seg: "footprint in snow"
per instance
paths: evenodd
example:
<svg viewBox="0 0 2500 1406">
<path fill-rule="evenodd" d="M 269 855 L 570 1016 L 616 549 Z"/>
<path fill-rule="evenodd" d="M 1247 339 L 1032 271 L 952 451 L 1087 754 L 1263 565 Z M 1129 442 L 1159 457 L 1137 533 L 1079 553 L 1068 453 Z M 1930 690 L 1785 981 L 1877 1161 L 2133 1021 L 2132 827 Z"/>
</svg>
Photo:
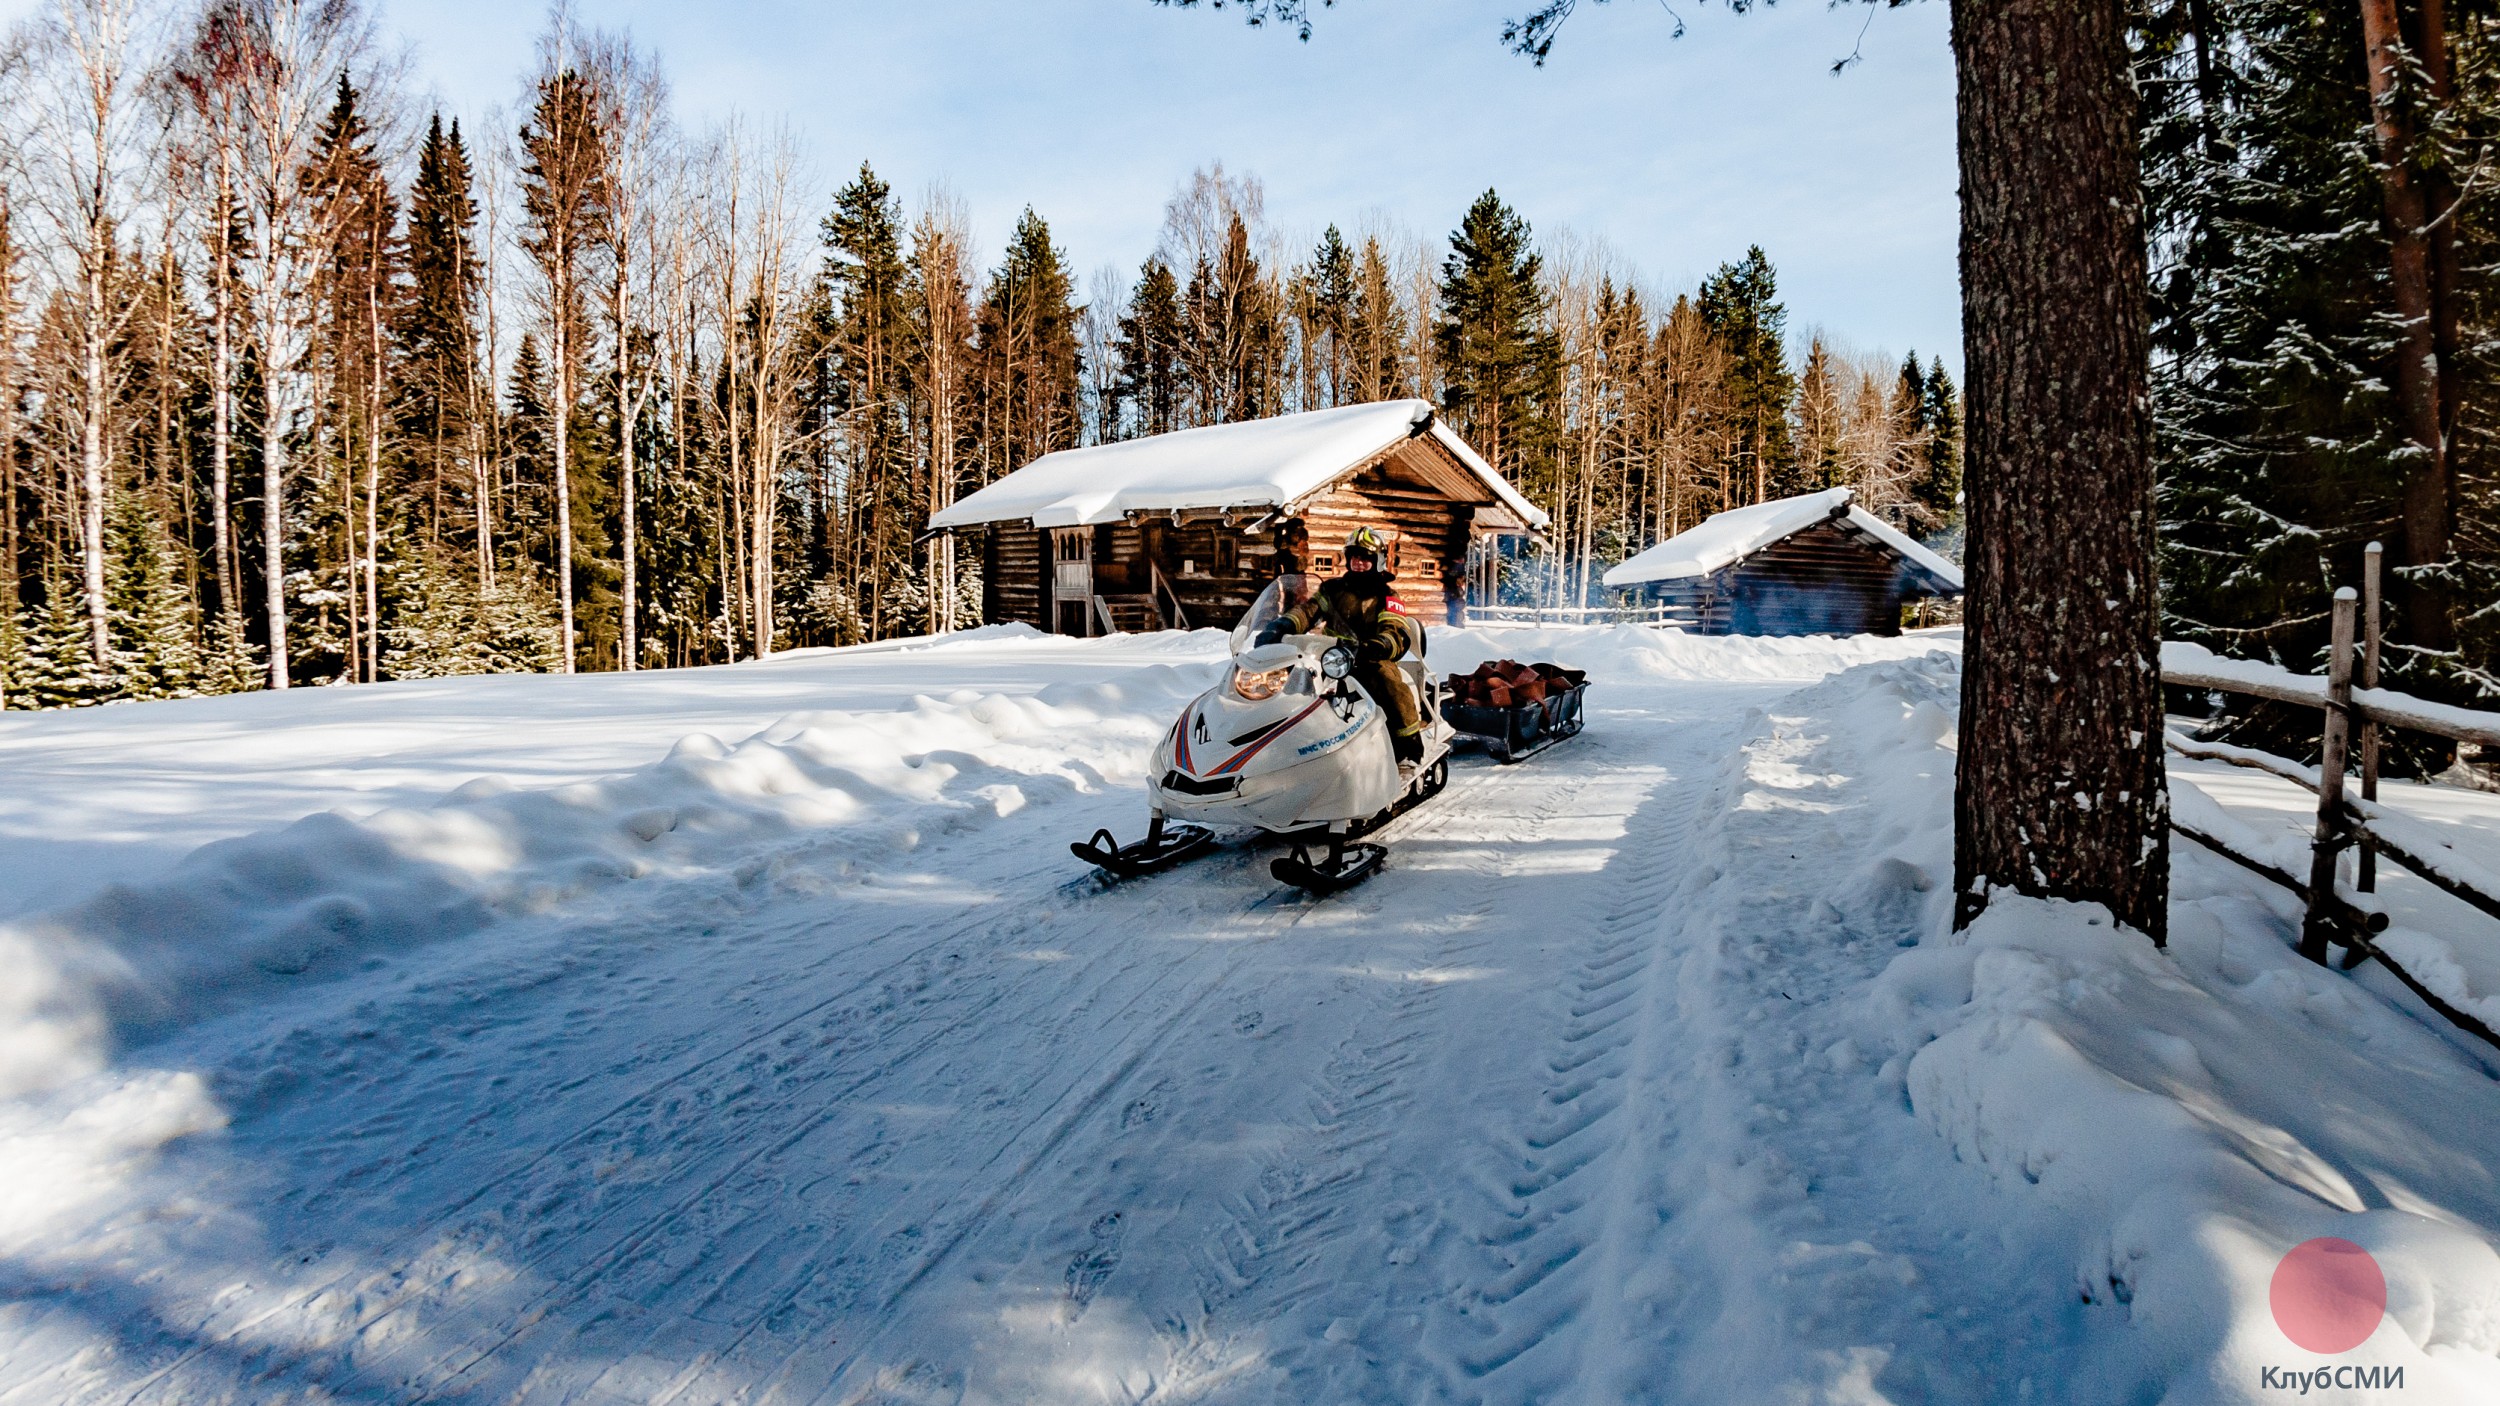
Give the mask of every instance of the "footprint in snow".
<svg viewBox="0 0 2500 1406">
<path fill-rule="evenodd" d="M 1081 1315 L 1119 1263 L 1124 1232 L 1124 1216 L 1116 1211 L 1099 1216 L 1090 1227 L 1091 1243 L 1071 1260 L 1065 1274 L 1067 1296 Z"/>
</svg>

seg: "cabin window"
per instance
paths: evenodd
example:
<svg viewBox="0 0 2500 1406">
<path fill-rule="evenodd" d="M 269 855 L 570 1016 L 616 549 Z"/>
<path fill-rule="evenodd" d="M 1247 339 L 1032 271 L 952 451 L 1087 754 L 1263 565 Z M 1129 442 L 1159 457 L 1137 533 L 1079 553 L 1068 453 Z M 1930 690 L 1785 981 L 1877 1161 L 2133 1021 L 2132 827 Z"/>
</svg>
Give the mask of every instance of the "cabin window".
<svg viewBox="0 0 2500 1406">
<path fill-rule="evenodd" d="M 1220 533 L 1215 538 L 1212 572 L 1217 576 L 1231 576 L 1237 572 L 1239 565 L 1239 544 L 1236 538 Z"/>
</svg>

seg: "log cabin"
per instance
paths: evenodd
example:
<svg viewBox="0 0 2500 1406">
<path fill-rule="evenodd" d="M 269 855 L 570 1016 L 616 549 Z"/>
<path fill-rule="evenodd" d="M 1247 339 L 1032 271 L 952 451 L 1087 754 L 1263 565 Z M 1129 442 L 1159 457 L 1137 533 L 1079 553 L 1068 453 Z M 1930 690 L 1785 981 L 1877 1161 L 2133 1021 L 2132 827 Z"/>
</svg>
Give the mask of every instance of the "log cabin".
<svg viewBox="0 0 2500 1406">
<path fill-rule="evenodd" d="M 1232 627 L 1270 580 L 1288 571 L 1337 572 L 1343 539 L 1366 524 L 1388 539 L 1398 595 L 1416 619 L 1462 623 L 1468 601 L 1470 565 L 1492 537 L 1540 533 L 1549 520 L 1420 400 L 1403 399 L 1201 428 L 1048 454 L 931 515 L 930 533 L 987 528 L 982 560 L 985 621 L 1020 621 L 1055 634 L 1090 635 L 1167 628 Z"/>
<path fill-rule="evenodd" d="M 1712 635 L 1900 634 L 1903 604 L 1915 598 L 1961 596 L 1964 582 L 1959 568 L 1854 503 L 1852 489 L 1838 488 L 1722 512 L 1608 570 L 1603 583 L 1626 592 L 1631 604 L 1655 607 L 1661 624 Z"/>
</svg>

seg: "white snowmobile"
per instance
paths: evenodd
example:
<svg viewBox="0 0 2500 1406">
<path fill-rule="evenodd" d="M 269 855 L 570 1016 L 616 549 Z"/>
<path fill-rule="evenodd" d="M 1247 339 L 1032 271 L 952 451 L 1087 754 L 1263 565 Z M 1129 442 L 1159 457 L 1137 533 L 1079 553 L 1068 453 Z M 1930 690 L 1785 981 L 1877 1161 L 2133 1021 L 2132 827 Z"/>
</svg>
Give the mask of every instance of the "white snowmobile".
<svg viewBox="0 0 2500 1406">
<path fill-rule="evenodd" d="M 1232 634 L 1233 660 L 1223 680 L 1188 706 L 1151 756 L 1150 821 L 1146 838 L 1122 847 L 1107 829 L 1070 848 L 1077 856 L 1122 879 L 1159 871 L 1203 854 L 1215 844 L 1217 827 L 1254 827 L 1294 840 L 1293 853 L 1272 862 L 1277 879 L 1320 894 L 1346 888 L 1378 871 L 1387 851 L 1379 845 L 1352 843 L 1446 786 L 1452 729 L 1443 719 L 1438 683 L 1416 649 L 1391 665 L 1406 672 L 1424 721 L 1423 754 L 1411 777 L 1403 777 L 1393 755 L 1389 715 L 1353 680 L 1354 652 L 1328 634 L 1289 635 L 1273 643 L 1258 643 L 1271 624 L 1318 593 L 1318 579 L 1298 574 L 1281 576 L 1264 590 Z"/>
</svg>

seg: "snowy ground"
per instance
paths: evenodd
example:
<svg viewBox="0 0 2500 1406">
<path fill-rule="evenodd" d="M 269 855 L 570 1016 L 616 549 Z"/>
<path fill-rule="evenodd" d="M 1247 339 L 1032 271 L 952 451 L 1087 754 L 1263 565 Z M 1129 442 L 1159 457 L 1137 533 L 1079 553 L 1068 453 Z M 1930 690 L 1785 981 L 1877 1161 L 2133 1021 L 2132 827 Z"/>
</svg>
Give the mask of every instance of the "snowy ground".
<svg viewBox="0 0 2500 1406">
<path fill-rule="evenodd" d="M 495 680 L 126 708 L 0 722 L 0 1092 L 0 1401 L 2271 1401 L 2261 1371 L 2342 1361 L 2406 1366 L 2405 1401 L 2491 1401 L 2500 1382 L 2500 1084 L 2381 977 L 2320 972 L 2288 951 L 2289 905 L 2185 847 L 2169 955 L 2058 905 L 2001 902 L 1965 941 L 1943 933 L 1955 662 L 1947 641 L 1696 641 L 1639 631 L 1436 635 L 1435 663 L 1550 656 L 1595 672 L 1589 732 L 1518 767 L 1463 764 L 1445 798 L 1392 827 L 1389 870 L 1327 902 L 1281 893 L 1249 847 L 1149 881 L 1105 889 L 1064 848 L 1098 826 L 1137 829 L 1143 749 L 1212 672 L 1214 635 L 1077 643 L 1010 634 L 633 679 Z M 2310 1358 L 2272 1326 L 2266 1282 L 2283 1250 L 2321 1233 L 2365 1244 L 2388 1269 L 2390 1320 L 2347 1359 Z M 2500 927 L 2389 883 L 2400 925 L 2455 953 L 2500 952 Z M 2500 806 L 2444 793 L 2394 804 L 2500 847 Z M 2252 825 L 2300 823 L 2263 777 L 2195 775 Z"/>
</svg>

